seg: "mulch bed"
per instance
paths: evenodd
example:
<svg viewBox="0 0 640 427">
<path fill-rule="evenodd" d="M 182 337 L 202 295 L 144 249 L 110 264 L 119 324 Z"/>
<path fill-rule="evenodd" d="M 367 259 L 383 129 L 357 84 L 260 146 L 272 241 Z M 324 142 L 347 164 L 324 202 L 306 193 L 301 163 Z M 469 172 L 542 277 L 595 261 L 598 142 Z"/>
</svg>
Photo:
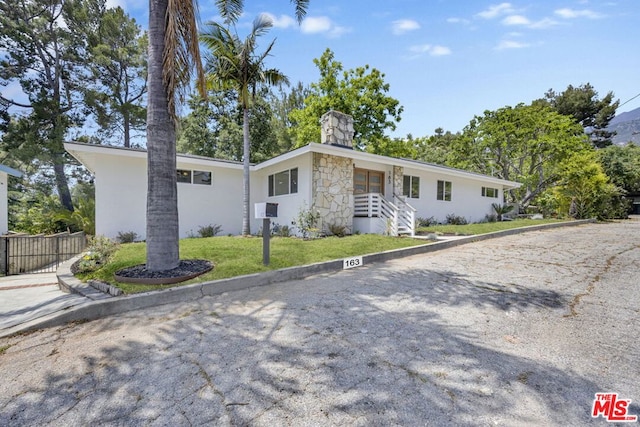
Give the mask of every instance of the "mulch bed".
<svg viewBox="0 0 640 427">
<path fill-rule="evenodd" d="M 146 269 L 146 264 L 142 264 L 122 269 L 115 272 L 114 277 L 118 282 L 140 284 L 170 284 L 177 283 L 191 279 L 212 270 L 214 266 L 209 260 L 181 260 L 178 267 L 170 270 L 158 271 L 150 271 Z"/>
</svg>

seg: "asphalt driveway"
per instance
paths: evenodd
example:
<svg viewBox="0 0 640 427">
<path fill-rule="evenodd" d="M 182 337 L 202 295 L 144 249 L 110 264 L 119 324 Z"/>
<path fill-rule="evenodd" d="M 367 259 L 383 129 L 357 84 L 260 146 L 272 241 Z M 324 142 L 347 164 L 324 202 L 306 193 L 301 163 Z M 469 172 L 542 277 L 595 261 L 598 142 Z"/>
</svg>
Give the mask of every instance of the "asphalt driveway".
<svg viewBox="0 0 640 427">
<path fill-rule="evenodd" d="M 109 318 L 0 339 L 0 425 L 140 425 L 163 426 L 196 425 L 254 425 L 258 426 L 307 425 L 608 425 L 604 419 L 590 417 L 595 392 L 616 392 L 620 398 L 633 400 L 627 413 L 640 415 L 640 340 L 640 220 L 606 224 L 593 224 L 514 235 L 331 274 L 208 297 L 194 302 L 167 305 Z"/>
</svg>

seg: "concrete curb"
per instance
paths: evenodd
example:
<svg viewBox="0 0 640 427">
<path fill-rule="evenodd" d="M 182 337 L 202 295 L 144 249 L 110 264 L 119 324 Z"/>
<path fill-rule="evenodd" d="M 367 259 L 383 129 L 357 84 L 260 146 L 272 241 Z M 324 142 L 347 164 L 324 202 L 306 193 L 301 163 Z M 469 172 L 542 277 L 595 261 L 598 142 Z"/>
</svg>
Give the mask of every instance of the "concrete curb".
<svg viewBox="0 0 640 427">
<path fill-rule="evenodd" d="M 342 259 L 242 276 L 171 288 L 163 290 L 124 296 L 112 297 L 101 292 L 75 278 L 71 273 L 70 268 L 75 258 L 62 264 L 58 271 L 59 286 L 67 291 L 84 295 L 93 300 L 84 304 L 45 316 L 4 331 L 0 331 L 0 337 L 11 335 L 31 330 L 59 326 L 70 322 L 89 321 L 108 316 L 165 304 L 197 300 L 205 296 L 209 296 L 308 277 L 314 275 L 342 270 L 343 266 Z M 436 251 L 474 242 L 533 231 L 594 223 L 595 219 L 538 225 L 442 241 L 411 247 L 364 255 L 363 264 L 377 263 L 399 258 Z M 94 292 L 102 293 L 103 297 L 98 297 Z"/>
</svg>

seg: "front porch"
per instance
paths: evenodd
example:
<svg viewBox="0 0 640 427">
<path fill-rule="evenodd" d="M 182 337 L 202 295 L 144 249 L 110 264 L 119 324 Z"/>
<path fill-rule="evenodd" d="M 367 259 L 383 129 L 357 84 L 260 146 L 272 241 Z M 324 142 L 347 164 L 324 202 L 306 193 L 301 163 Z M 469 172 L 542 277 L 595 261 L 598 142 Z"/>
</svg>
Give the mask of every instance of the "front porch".
<svg viewBox="0 0 640 427">
<path fill-rule="evenodd" d="M 415 232 L 415 215 L 416 209 L 400 198 L 394 195 L 393 202 L 385 199 L 383 195 L 378 193 L 362 193 L 354 195 L 354 211 L 353 226 L 354 232 L 381 234 L 393 236 L 397 236 L 403 234 L 414 236 Z"/>
</svg>

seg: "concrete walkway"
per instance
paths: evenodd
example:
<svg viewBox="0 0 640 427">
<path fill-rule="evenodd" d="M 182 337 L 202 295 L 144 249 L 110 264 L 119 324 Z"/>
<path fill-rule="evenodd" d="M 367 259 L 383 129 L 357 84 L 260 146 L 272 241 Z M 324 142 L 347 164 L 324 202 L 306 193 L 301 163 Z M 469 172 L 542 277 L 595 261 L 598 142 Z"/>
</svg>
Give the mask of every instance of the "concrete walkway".
<svg viewBox="0 0 640 427">
<path fill-rule="evenodd" d="M 40 318 L 57 313 L 80 304 L 88 303 L 90 300 L 82 296 L 63 292 L 58 285 L 57 274 L 55 272 L 51 273 L 25 274 L 0 277 L 0 331 L 33 321 Z"/>
</svg>

